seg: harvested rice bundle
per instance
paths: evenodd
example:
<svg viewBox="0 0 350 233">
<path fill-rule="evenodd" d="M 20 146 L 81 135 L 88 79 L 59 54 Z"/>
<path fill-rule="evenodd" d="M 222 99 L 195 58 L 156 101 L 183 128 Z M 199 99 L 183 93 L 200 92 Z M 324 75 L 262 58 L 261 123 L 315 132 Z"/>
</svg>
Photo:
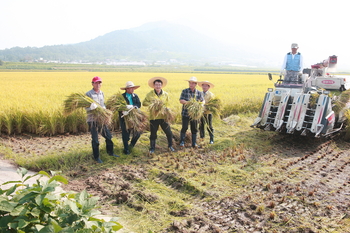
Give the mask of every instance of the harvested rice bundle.
<svg viewBox="0 0 350 233">
<path fill-rule="evenodd" d="M 343 92 L 342 92 L 340 96 L 338 96 L 334 103 L 334 105 L 333 109 L 337 117 L 344 109 L 345 109 L 348 104 L 350 100 L 350 90 L 348 90 Z"/>
<path fill-rule="evenodd" d="M 156 98 L 152 98 L 151 103 L 148 107 L 151 114 L 152 115 L 156 117 L 158 117 L 160 115 L 164 115 L 165 107 L 164 102 L 160 99 Z"/>
<path fill-rule="evenodd" d="M 69 114 L 79 108 L 86 108 L 90 106 L 94 101 L 89 97 L 82 93 L 73 93 L 67 97 L 64 102 L 64 112 L 65 114 Z"/>
<path fill-rule="evenodd" d="M 205 103 L 204 107 L 205 111 L 207 111 L 211 112 L 211 114 L 215 116 L 219 116 L 220 115 L 221 105 L 221 99 L 217 98 L 213 98 L 211 99 L 206 103 Z"/>
<path fill-rule="evenodd" d="M 198 101 L 194 98 L 191 98 L 190 100 L 186 102 L 185 107 L 188 111 L 188 112 L 190 119 L 195 120 L 200 120 L 203 115 L 204 108 L 203 103 Z"/>
<path fill-rule="evenodd" d="M 121 93 L 118 93 L 113 95 L 107 100 L 106 105 L 107 108 L 114 112 L 117 111 L 126 111 L 127 109 L 126 105 L 127 105 L 126 101 L 122 95 Z"/>
<path fill-rule="evenodd" d="M 134 108 L 130 110 L 129 110 L 128 114 L 123 116 L 123 117 L 125 120 L 126 125 L 127 129 L 130 129 L 137 132 L 143 132 L 148 126 L 148 119 L 146 115 L 139 109 L 138 108 Z"/>
<path fill-rule="evenodd" d="M 170 124 L 174 123 L 176 114 L 171 109 L 167 108 L 162 100 L 155 98 L 151 100 L 151 104 L 148 107 L 151 114 L 151 116 L 158 117 L 158 116 L 165 117 L 164 120 L 166 122 Z"/>
<path fill-rule="evenodd" d="M 123 112 L 127 114 L 122 114 L 123 119 L 124 118 L 127 129 L 130 129 L 138 132 L 142 132 L 143 131 L 147 128 L 148 124 L 148 119 L 146 115 L 139 109 L 138 108 L 128 109 L 127 106 L 128 105 L 123 95 L 119 92 L 110 97 L 107 101 L 106 103 L 106 107 L 116 114 L 118 114 L 118 112 Z"/>
<path fill-rule="evenodd" d="M 91 103 L 95 103 L 97 106 L 97 108 L 93 110 L 89 111 L 89 114 L 92 114 L 94 118 L 100 124 L 109 126 L 112 122 L 112 117 L 113 113 L 109 110 L 102 107 L 99 104 L 89 97 L 82 93 L 74 93 L 70 95 L 69 95 L 65 101 L 64 102 L 64 113 L 66 114 L 70 114 L 76 110 L 80 108 L 84 108 L 90 107 Z"/>
<path fill-rule="evenodd" d="M 170 109 L 166 107 L 164 111 L 165 113 L 166 118 L 164 119 L 166 123 L 167 122 L 169 124 L 173 124 L 175 121 L 176 117 L 176 113 Z"/>
</svg>

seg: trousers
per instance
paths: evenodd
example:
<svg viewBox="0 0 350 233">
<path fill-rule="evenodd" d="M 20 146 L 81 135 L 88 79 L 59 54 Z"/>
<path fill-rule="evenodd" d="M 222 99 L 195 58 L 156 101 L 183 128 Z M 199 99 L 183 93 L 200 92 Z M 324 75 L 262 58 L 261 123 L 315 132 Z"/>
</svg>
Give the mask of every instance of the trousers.
<svg viewBox="0 0 350 233">
<path fill-rule="evenodd" d="M 89 130 L 91 134 L 92 141 L 92 145 L 93 153 L 95 159 L 99 158 L 99 146 L 98 133 L 100 132 L 103 138 L 104 137 L 105 138 L 106 146 L 106 150 L 109 155 L 113 154 L 113 151 L 114 145 L 112 141 L 112 136 L 109 130 L 106 125 L 102 126 L 100 125 L 96 122 L 88 122 Z"/>
<path fill-rule="evenodd" d="M 168 147 L 172 146 L 172 137 L 173 137 L 171 129 L 169 124 L 163 119 L 157 119 L 155 120 L 150 120 L 150 140 L 156 140 L 157 138 L 157 132 L 159 128 L 159 126 L 161 127 L 163 131 L 166 135 L 168 143 Z"/>
</svg>

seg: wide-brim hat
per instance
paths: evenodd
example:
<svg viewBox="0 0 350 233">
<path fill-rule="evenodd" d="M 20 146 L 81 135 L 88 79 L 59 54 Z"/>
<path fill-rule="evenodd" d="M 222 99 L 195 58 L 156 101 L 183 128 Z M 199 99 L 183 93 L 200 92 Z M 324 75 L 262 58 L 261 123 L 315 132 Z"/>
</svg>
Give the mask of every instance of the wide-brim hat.
<svg viewBox="0 0 350 233">
<path fill-rule="evenodd" d="M 198 81 L 196 77 L 192 76 L 189 80 L 184 80 L 190 82 L 194 82 L 198 83 Z"/>
<path fill-rule="evenodd" d="M 199 84 L 197 85 L 202 86 L 204 84 L 206 84 L 210 86 L 210 88 L 214 88 L 216 86 L 214 84 L 208 81 L 202 81 L 197 83 Z"/>
<path fill-rule="evenodd" d="M 154 83 L 156 80 L 160 80 L 162 83 L 162 88 L 164 88 L 167 84 L 167 79 L 166 79 L 162 77 L 154 77 L 148 80 L 148 85 L 152 88 L 154 88 Z"/>
<path fill-rule="evenodd" d="M 128 88 L 132 88 L 136 89 L 140 87 L 141 86 L 135 86 L 133 82 L 132 81 L 128 81 L 128 83 L 127 81 L 125 87 L 122 87 L 119 89 L 124 90 Z"/>
</svg>

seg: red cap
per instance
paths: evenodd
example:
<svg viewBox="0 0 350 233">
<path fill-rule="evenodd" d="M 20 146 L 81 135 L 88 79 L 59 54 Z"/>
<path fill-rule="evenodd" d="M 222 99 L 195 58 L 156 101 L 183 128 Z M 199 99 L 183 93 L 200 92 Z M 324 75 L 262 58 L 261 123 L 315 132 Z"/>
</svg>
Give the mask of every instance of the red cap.
<svg viewBox="0 0 350 233">
<path fill-rule="evenodd" d="M 102 79 L 99 77 L 97 76 L 92 79 L 92 83 L 98 82 L 102 82 Z"/>
</svg>

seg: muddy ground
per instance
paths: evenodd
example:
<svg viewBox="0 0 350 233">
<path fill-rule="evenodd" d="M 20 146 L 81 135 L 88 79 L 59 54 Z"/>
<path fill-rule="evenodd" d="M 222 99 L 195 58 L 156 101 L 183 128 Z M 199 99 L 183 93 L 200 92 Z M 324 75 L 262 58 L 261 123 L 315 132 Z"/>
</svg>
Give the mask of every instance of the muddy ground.
<svg viewBox="0 0 350 233">
<path fill-rule="evenodd" d="M 63 189 L 78 191 L 85 189 L 90 193 L 101 198 L 102 211 L 109 214 L 113 213 L 118 215 L 118 205 L 125 205 L 138 211 L 145 211 L 145 206 L 139 203 L 141 199 L 148 203 L 157 203 L 158 196 L 147 193 L 136 185 L 141 180 L 146 180 L 150 169 L 156 167 L 161 171 L 156 178 L 156 181 L 182 193 L 188 185 L 187 180 L 176 169 L 187 167 L 195 168 L 200 164 L 201 169 L 198 173 L 211 173 L 216 172 L 212 164 L 229 163 L 235 163 L 240 165 L 240 169 L 248 174 L 243 181 L 232 180 L 237 183 L 237 188 L 229 195 L 222 196 L 213 185 L 203 183 L 205 192 L 193 188 L 194 203 L 192 209 L 185 209 L 169 214 L 177 218 L 161 232 L 341 232 L 349 232 L 350 220 L 349 206 L 350 192 L 350 143 L 343 141 L 340 136 L 332 139 L 312 139 L 273 134 L 269 139 L 274 146 L 269 152 L 259 156 L 254 155 L 251 150 L 235 148 L 228 148 L 219 153 L 213 153 L 206 148 L 194 150 L 187 148 L 183 149 L 186 155 L 178 159 L 175 154 L 168 153 L 164 150 L 159 149 L 156 156 L 151 157 L 147 155 L 136 158 L 128 164 L 101 169 L 96 168 L 96 164 L 90 167 L 83 165 L 79 169 L 68 174 L 71 182 Z M 66 151 L 77 142 L 90 144 L 90 137 L 87 133 L 80 135 L 67 135 L 55 137 L 34 137 L 26 135 L 8 137 L 3 135 L 1 143 L 11 148 L 13 152 L 24 154 L 34 152 L 43 154 L 51 150 Z M 257 165 L 266 168 L 266 172 L 256 171 Z M 112 210 L 106 208 L 112 203 L 116 207 Z M 169 165 L 169 159 L 176 161 Z"/>
</svg>

